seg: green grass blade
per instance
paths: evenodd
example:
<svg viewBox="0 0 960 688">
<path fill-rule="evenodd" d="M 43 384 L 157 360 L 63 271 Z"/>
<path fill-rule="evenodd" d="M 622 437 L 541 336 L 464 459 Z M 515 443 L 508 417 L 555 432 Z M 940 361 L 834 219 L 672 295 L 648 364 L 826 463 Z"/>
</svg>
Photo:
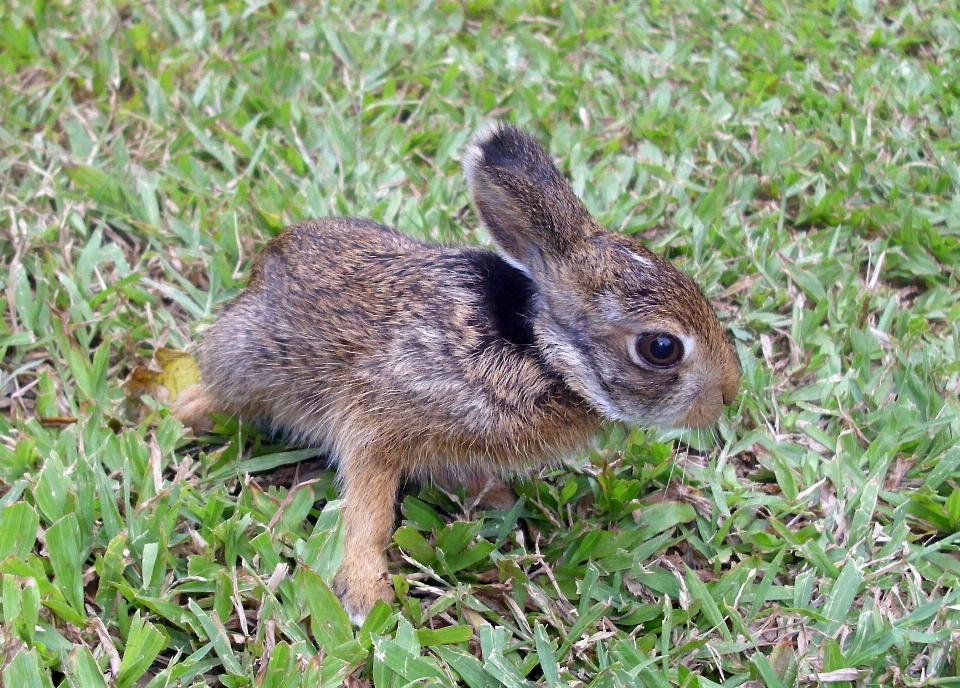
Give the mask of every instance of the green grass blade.
<svg viewBox="0 0 960 688">
<path fill-rule="evenodd" d="M 131 621 L 126 643 L 121 661 L 119 674 L 116 679 L 118 688 L 127 688 L 136 684 L 150 667 L 156 657 L 167 645 L 168 640 L 160 630 L 152 624 L 141 617 L 138 611 Z"/>
<path fill-rule="evenodd" d="M 56 522 L 47 530 L 46 537 L 47 546 L 50 553 L 50 563 L 53 569 L 55 579 L 64 597 L 77 613 L 85 615 L 82 570 L 76 565 L 80 559 L 80 534 L 76 517 L 72 514 L 68 514 Z"/>
</svg>

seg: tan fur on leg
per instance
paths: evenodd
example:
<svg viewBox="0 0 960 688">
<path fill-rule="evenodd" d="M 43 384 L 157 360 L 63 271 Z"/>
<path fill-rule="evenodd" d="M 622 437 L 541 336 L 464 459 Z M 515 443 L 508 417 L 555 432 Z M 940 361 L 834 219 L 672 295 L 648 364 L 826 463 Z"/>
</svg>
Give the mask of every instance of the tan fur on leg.
<svg viewBox="0 0 960 688">
<path fill-rule="evenodd" d="M 394 528 L 395 502 L 400 480 L 400 472 L 382 457 L 366 456 L 362 457 L 346 457 L 340 462 L 344 483 L 344 507 L 343 518 L 345 530 L 344 557 L 336 578 L 334 587 L 353 623 L 361 625 L 372 607 L 379 598 L 391 603 L 394 596 L 387 568 L 387 560 L 384 551 L 389 542 Z"/>
</svg>

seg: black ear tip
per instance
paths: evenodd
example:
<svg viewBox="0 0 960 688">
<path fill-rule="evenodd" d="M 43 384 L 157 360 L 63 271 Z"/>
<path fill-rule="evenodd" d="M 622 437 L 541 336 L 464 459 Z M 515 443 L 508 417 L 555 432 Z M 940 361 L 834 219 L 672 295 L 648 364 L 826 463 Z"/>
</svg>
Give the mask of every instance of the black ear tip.
<svg viewBox="0 0 960 688">
<path fill-rule="evenodd" d="M 462 164 L 469 186 L 473 187 L 476 174 L 478 170 L 491 164 L 491 157 L 495 158 L 503 156 L 491 155 L 491 152 L 500 148 L 500 142 L 506 131 L 511 130 L 518 133 L 514 127 L 500 120 L 495 120 L 482 126 L 473 136 L 465 151 Z"/>
<path fill-rule="evenodd" d="M 554 163 L 540 143 L 531 136 L 515 126 L 502 121 L 494 121 L 479 130 L 472 139 L 466 151 L 464 159 L 464 167 L 468 180 L 472 184 L 476 170 L 483 168 L 499 168 L 529 179 L 534 178 L 543 181 L 550 179 L 554 172 Z"/>
<path fill-rule="evenodd" d="M 475 146 L 483 149 L 501 147 L 505 145 L 509 146 L 512 142 L 516 142 L 528 137 L 519 129 L 513 125 L 503 120 L 494 120 L 481 127 L 473 136 L 471 142 L 471 146 Z"/>
</svg>

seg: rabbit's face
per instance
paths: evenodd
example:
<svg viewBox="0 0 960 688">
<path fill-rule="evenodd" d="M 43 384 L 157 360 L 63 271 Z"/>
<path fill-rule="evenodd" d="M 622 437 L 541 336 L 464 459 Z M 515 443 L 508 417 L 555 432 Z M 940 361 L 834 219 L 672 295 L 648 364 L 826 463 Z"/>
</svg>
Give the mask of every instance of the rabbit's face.
<svg viewBox="0 0 960 688">
<path fill-rule="evenodd" d="M 709 302 L 690 278 L 630 238 L 599 231 L 570 256 L 571 260 L 544 267 L 551 275 L 540 282 L 540 325 L 548 362 L 563 375 L 567 383 L 609 419 L 634 424 L 699 428 L 715 423 L 724 405 L 733 400 L 739 387 L 740 369 L 738 358 Z"/>
</svg>

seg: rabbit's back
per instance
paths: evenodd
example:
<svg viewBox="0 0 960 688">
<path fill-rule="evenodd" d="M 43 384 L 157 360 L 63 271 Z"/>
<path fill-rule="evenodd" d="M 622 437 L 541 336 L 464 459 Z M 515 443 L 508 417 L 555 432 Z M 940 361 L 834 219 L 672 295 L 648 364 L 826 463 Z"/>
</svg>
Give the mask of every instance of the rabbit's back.
<svg viewBox="0 0 960 688">
<path fill-rule="evenodd" d="M 473 464 L 511 470 L 554 458 L 577 445 L 599 425 L 599 418 L 542 362 L 532 324 L 537 295 L 529 278 L 493 253 L 479 248 L 449 248 L 417 242 L 389 228 L 365 220 L 331 219 L 305 223 L 288 229 L 269 244 L 254 267 L 250 285 L 203 337 L 199 356 L 203 379 L 218 408 L 287 435 L 344 455 L 360 444 L 383 444 L 414 460 L 407 471 L 428 473 L 439 467 L 469 469 Z"/>
</svg>

